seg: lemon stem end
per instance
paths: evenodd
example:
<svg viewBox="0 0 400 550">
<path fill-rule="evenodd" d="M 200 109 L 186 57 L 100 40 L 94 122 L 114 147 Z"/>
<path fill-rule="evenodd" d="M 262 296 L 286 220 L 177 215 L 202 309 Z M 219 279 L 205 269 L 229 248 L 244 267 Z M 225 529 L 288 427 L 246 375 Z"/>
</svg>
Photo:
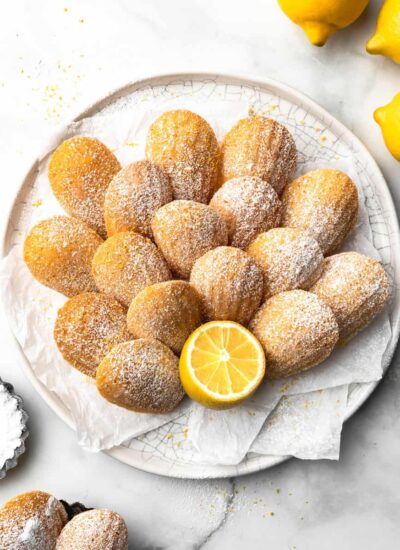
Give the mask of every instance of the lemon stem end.
<svg viewBox="0 0 400 550">
<path fill-rule="evenodd" d="M 308 38 L 311 43 L 315 46 L 320 47 L 324 46 L 330 36 L 334 33 L 336 29 L 334 26 L 317 22 L 307 22 L 302 27 Z"/>
</svg>

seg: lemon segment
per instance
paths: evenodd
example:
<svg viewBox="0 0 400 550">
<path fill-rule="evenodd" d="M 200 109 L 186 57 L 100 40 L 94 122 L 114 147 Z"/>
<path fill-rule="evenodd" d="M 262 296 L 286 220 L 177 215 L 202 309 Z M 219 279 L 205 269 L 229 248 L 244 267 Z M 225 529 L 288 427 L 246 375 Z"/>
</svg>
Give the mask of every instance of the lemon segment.
<svg viewBox="0 0 400 550">
<path fill-rule="evenodd" d="M 399 0 L 386 0 L 383 5 L 378 16 L 375 34 L 371 37 L 366 46 L 367 52 L 374 55 L 383 55 L 390 58 L 397 63 L 400 63 L 400 4 Z"/>
<path fill-rule="evenodd" d="M 180 361 L 180 375 L 182 384 L 187 394 L 194 400 L 209 408 L 220 409 L 226 409 L 238 404 L 254 392 L 264 377 L 265 371 L 265 355 L 261 345 L 254 335 L 241 325 L 230 321 L 212 321 L 201 326 L 193 332 L 187 340 L 183 348 Z"/>
<path fill-rule="evenodd" d="M 392 100 L 390 103 L 375 110 L 374 115 L 375 121 L 380 125 L 385 143 L 388 149 L 395 159 L 400 160 L 400 92 Z"/>
<path fill-rule="evenodd" d="M 293 22 L 297 24 L 303 29 L 311 43 L 316 46 L 323 46 L 331 35 L 338 30 L 346 27 L 354 22 L 362 13 L 368 4 L 368 0 L 278 0 L 279 5 L 283 11 Z"/>
</svg>

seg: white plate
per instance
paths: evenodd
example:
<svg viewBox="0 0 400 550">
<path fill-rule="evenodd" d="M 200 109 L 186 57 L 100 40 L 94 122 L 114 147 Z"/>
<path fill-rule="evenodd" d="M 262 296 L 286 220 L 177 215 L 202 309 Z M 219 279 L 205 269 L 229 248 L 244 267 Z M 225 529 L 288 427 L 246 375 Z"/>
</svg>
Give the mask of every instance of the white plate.
<svg viewBox="0 0 400 550">
<path fill-rule="evenodd" d="M 387 271 L 395 283 L 399 283 L 400 265 L 400 236 L 396 212 L 386 183 L 375 161 L 357 138 L 337 120 L 311 100 L 298 92 L 276 81 L 236 76 L 205 74 L 178 74 L 154 77 L 127 85 L 99 101 L 74 120 L 78 120 L 112 109 L 117 109 L 128 100 L 130 105 L 141 104 L 148 101 L 150 106 L 156 99 L 181 98 L 188 96 L 200 103 L 216 100 L 233 101 L 243 99 L 257 111 L 269 113 L 301 138 L 313 142 L 313 160 L 330 162 L 337 155 L 352 155 L 366 199 L 366 207 L 371 223 L 374 246 L 378 250 Z M 245 458 L 238 466 L 198 465 L 190 462 L 190 454 L 185 447 L 185 416 L 131 441 L 129 448 L 122 446 L 111 449 L 108 454 L 130 465 L 143 470 L 172 477 L 199 478 L 231 477 L 261 470 L 279 463 L 290 457 L 252 455 Z M 3 255 L 7 254 L 15 241 L 16 232 L 21 229 L 25 198 L 31 192 L 37 172 L 38 164 L 36 160 L 24 179 L 9 216 L 3 242 Z M 24 371 L 40 395 L 55 412 L 73 429 L 74 425 L 69 412 L 56 395 L 48 390 L 37 378 L 16 339 L 16 345 L 23 360 Z M 395 294 L 390 305 L 390 319 L 392 327 L 392 337 L 384 356 L 384 369 L 386 370 L 393 355 L 399 335 L 400 325 L 399 295 Z M 355 384 L 350 388 L 346 419 L 350 417 L 364 402 L 376 387 L 377 383 Z M 176 446 L 177 440 L 183 444 Z M 172 433 L 174 437 L 165 437 Z M 330 136 L 325 140 L 320 137 Z"/>
</svg>

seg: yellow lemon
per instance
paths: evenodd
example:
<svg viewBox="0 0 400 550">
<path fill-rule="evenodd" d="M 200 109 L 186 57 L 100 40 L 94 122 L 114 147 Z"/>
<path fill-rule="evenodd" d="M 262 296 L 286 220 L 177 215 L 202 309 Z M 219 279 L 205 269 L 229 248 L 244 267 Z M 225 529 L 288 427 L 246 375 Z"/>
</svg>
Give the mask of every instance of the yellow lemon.
<svg viewBox="0 0 400 550">
<path fill-rule="evenodd" d="M 397 63 L 400 63 L 400 0 L 385 0 L 378 17 L 376 30 L 374 35 L 367 43 L 366 49 L 371 54 L 377 54 L 387 56 Z"/>
<path fill-rule="evenodd" d="M 183 348 L 180 360 L 180 375 L 182 384 L 187 394 L 194 400 L 209 408 L 218 409 L 226 409 L 238 404 L 254 392 L 264 377 L 265 371 L 265 355 L 261 345 L 254 335 L 241 325 L 230 321 L 212 321 L 201 326 L 190 335 Z"/>
<path fill-rule="evenodd" d="M 316 46 L 323 46 L 331 35 L 337 31 L 353 23 L 362 13 L 368 4 L 368 0 L 278 0 L 279 4 L 286 15 L 303 29 L 311 43 Z"/>
<path fill-rule="evenodd" d="M 374 115 L 375 121 L 380 125 L 385 143 L 392 155 L 398 160 L 400 160 L 400 92 L 392 100 L 390 103 L 375 110 Z"/>
</svg>

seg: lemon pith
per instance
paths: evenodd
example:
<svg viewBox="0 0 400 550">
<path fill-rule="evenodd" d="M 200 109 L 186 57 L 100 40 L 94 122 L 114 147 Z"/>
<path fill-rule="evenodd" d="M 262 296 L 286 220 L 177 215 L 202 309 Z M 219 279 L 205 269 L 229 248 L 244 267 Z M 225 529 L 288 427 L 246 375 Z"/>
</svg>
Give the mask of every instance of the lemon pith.
<svg viewBox="0 0 400 550">
<path fill-rule="evenodd" d="M 331 35 L 335 32 L 353 23 L 362 13 L 368 4 L 368 0 L 320 0 L 317 2 L 314 0 L 278 0 L 280 6 L 286 15 L 303 29 L 311 43 L 316 46 L 323 46 Z"/>
<path fill-rule="evenodd" d="M 203 325 L 194 331 L 186 342 L 183 348 L 180 361 L 180 374 L 182 384 L 187 394 L 194 400 L 207 407 L 219 409 L 229 408 L 241 402 L 255 391 L 265 374 L 265 356 L 261 345 L 252 333 L 239 324 L 231 321 L 213 321 Z"/>
<path fill-rule="evenodd" d="M 400 160 L 400 92 L 392 100 L 390 103 L 375 110 L 374 115 L 375 121 L 380 125 L 385 143 L 388 149 L 395 159 Z"/>
<path fill-rule="evenodd" d="M 376 30 L 374 34 L 367 43 L 366 48 L 368 52 L 373 55 L 383 55 L 390 58 L 397 63 L 400 63 L 400 0 L 386 0 L 383 5 L 378 16 Z"/>
</svg>

